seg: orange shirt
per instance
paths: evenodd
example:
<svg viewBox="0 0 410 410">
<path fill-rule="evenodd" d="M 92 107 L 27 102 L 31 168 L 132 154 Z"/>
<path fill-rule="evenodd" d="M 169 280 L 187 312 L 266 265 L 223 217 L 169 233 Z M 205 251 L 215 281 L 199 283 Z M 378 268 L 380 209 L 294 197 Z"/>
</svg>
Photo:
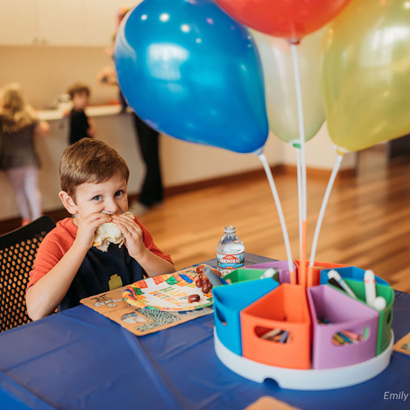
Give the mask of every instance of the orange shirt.
<svg viewBox="0 0 410 410">
<path fill-rule="evenodd" d="M 66 218 L 58 222 L 56 227 L 46 235 L 40 246 L 33 267 L 33 269 L 30 273 L 30 279 L 26 289 L 28 289 L 51 270 L 62 258 L 71 247 L 77 235 L 78 228 L 73 222 L 73 218 Z M 170 256 L 165 254 L 156 246 L 150 233 L 136 217 L 135 221 L 140 227 L 143 234 L 143 239 L 145 247 L 156 255 L 172 263 L 173 263 Z"/>
</svg>

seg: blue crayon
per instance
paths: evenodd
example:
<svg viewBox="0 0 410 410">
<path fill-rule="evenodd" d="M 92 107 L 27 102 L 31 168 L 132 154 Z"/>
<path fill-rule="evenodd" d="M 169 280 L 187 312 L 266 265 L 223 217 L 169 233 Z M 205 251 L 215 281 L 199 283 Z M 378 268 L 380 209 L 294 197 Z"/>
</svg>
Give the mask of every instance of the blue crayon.
<svg viewBox="0 0 410 410">
<path fill-rule="evenodd" d="M 282 334 L 279 342 L 282 343 L 286 343 L 286 341 L 288 337 L 289 333 L 288 331 L 284 331 L 283 334 Z"/>
<path fill-rule="evenodd" d="M 344 340 L 348 343 L 350 343 L 348 344 L 352 343 L 352 340 L 345 335 L 341 332 L 336 333 Z"/>
</svg>

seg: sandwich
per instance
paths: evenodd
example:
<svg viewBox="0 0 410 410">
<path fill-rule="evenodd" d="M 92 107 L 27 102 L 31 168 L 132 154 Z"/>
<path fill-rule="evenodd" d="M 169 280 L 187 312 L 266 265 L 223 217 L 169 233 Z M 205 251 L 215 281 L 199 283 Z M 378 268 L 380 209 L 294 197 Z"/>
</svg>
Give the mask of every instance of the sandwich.
<svg viewBox="0 0 410 410">
<path fill-rule="evenodd" d="M 121 231 L 117 225 L 113 222 L 109 222 L 103 224 L 99 226 L 95 233 L 93 246 L 102 251 L 107 252 L 110 243 L 119 244 L 119 247 L 121 247 L 125 240 L 123 235 Z M 130 212 L 126 212 L 121 215 L 125 215 L 133 220 L 134 220 L 134 215 Z"/>
</svg>

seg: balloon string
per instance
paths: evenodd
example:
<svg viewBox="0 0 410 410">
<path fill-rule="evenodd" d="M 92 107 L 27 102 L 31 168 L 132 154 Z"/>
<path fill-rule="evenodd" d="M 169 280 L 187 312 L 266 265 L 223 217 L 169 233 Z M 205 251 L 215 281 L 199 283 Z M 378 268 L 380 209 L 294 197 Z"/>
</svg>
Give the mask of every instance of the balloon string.
<svg viewBox="0 0 410 410">
<path fill-rule="evenodd" d="M 343 159 L 343 155 L 339 153 L 337 156 L 327 187 L 324 195 L 321 207 L 316 225 L 311 251 L 310 258 L 310 265 L 308 282 L 308 286 L 313 286 L 313 269 L 315 257 L 318 241 L 319 235 L 325 212 L 330 195 L 334 182 Z"/>
<path fill-rule="evenodd" d="M 296 277 L 293 266 L 293 262 L 290 245 L 288 233 L 284 216 L 279 197 L 273 177 L 270 167 L 265 156 L 262 152 L 256 152 L 263 166 L 268 179 L 269 183 L 279 216 L 281 226 L 285 244 L 288 262 L 288 266 L 290 274 L 292 284 L 296 284 Z"/>
<path fill-rule="evenodd" d="M 307 194 L 306 171 L 305 140 L 305 136 L 303 114 L 303 109 L 301 84 L 299 69 L 297 46 L 290 42 L 290 46 L 292 54 L 293 67 L 295 82 L 297 102 L 297 107 L 299 131 L 300 159 L 298 166 L 300 169 L 299 175 L 301 176 L 301 183 L 298 178 L 298 185 L 300 182 L 301 188 L 297 191 L 302 195 L 299 195 L 299 204 L 301 219 L 299 225 L 301 242 L 300 247 L 301 251 L 300 258 L 300 272 L 299 283 L 304 286 L 306 286 L 306 256 L 307 252 L 306 248 L 307 236 Z"/>
<path fill-rule="evenodd" d="M 302 191 L 301 182 L 302 178 L 301 173 L 301 157 L 300 148 L 296 146 L 297 167 L 297 171 L 298 191 L 298 198 L 302 198 Z M 302 208 L 300 205 L 300 201 L 299 204 L 299 257 L 300 259 L 303 251 L 302 248 L 303 237 L 302 239 Z"/>
</svg>

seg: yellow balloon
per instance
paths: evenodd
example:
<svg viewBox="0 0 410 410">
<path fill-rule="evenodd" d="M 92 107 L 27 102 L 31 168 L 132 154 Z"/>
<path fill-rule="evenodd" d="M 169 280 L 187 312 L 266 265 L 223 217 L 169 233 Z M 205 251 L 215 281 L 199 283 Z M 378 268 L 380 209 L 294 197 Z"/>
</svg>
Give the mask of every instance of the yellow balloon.
<svg viewBox="0 0 410 410">
<path fill-rule="evenodd" d="M 263 67 L 265 88 L 265 98 L 270 130 L 279 138 L 284 141 L 299 140 L 299 132 L 296 93 L 291 50 L 288 41 L 263 34 L 254 30 L 250 29 L 258 48 Z M 321 85 L 320 72 L 320 49 L 324 31 L 322 30 L 305 37 L 297 47 L 301 84 L 304 115 L 305 141 L 307 141 L 315 136 L 323 123 L 325 116 L 320 89 Z"/>
<path fill-rule="evenodd" d="M 329 26 L 324 37 L 322 60 L 322 88 L 328 129 L 330 137 L 337 146 L 352 151 L 362 150 L 378 143 L 405 135 L 410 132 L 410 0 L 354 0 L 344 10 Z"/>
</svg>

